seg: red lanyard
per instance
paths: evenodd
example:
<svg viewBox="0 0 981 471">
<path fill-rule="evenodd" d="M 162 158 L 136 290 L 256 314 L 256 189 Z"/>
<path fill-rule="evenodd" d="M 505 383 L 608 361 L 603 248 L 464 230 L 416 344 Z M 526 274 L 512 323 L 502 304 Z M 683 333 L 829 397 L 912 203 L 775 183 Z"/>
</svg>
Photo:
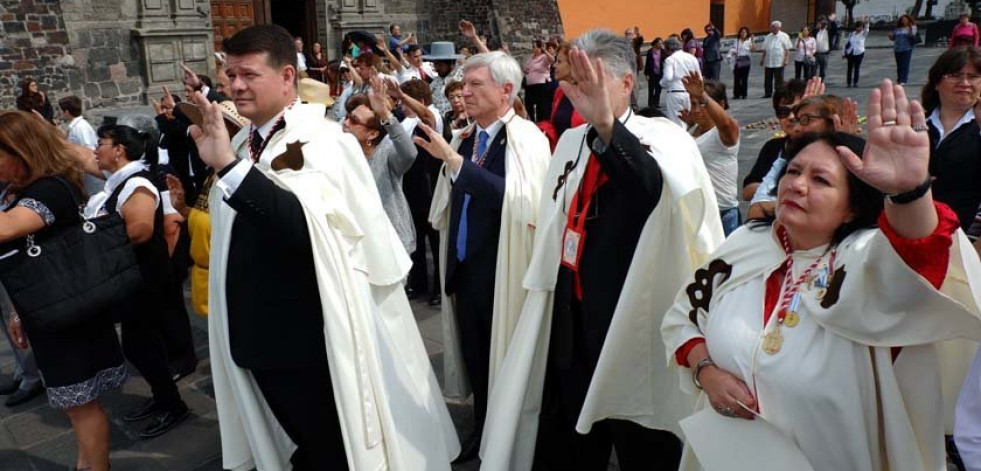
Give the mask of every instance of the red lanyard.
<svg viewBox="0 0 981 471">
<path fill-rule="evenodd" d="M 250 157 L 253 163 L 257 163 L 272 137 L 280 130 L 284 129 L 285 125 L 285 113 L 292 108 L 293 104 L 289 105 L 271 129 L 269 134 L 262 142 L 258 149 L 253 149 L 252 142 L 252 136 L 256 133 L 257 129 L 254 124 L 251 127 L 249 134 L 247 145 L 250 153 Z"/>
<path fill-rule="evenodd" d="M 786 272 L 783 284 L 784 290 L 777 316 L 778 316 L 777 322 L 782 325 L 785 321 L 795 298 L 799 294 L 800 287 L 807 278 L 821 263 L 828 250 L 816 260 L 794 281 L 792 268 L 793 264 L 792 250 L 786 229 L 781 226 L 778 230 L 779 239 L 787 256 L 785 263 Z M 836 250 L 829 247 L 830 253 L 828 270 L 829 276 L 833 271 Z M 796 311 L 795 305 L 793 310 Z"/>
<path fill-rule="evenodd" d="M 596 193 L 609 179 L 608 175 L 604 173 L 597 158 L 592 153 L 588 161 L 580 189 L 574 194 L 568 215 L 565 237 L 563 241 L 563 255 L 562 264 L 573 272 L 574 293 L 577 299 L 581 301 L 583 297 L 582 285 L 578 268 L 586 236 L 585 226 L 591 206 L 595 198 Z M 584 200 L 583 207 L 579 210 L 581 199 Z M 573 243 L 574 249 L 568 245 Z"/>
</svg>

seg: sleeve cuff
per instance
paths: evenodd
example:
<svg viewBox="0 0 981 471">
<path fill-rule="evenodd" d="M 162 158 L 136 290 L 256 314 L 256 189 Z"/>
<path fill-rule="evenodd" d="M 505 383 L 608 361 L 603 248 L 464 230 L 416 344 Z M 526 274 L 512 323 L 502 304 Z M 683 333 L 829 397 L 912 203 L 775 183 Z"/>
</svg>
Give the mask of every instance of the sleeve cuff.
<svg viewBox="0 0 981 471">
<path fill-rule="evenodd" d="M 223 194 L 226 199 L 231 198 L 242 182 L 252 167 L 252 163 L 241 158 L 238 162 L 233 164 L 219 172 L 219 179 L 215 183 L 218 188 Z"/>
<path fill-rule="evenodd" d="M 881 230 L 897 253 L 909 267 L 929 281 L 938 290 L 942 285 L 947 273 L 950 254 L 950 248 L 953 242 L 953 235 L 960 227 L 959 220 L 954 212 L 946 204 L 935 202 L 938 219 L 938 224 L 932 234 L 920 239 L 908 239 L 898 235 L 890 225 L 884 211 L 880 215 L 878 223 Z"/>
<path fill-rule="evenodd" d="M 706 343 L 706 339 L 700 337 L 689 340 L 678 349 L 675 354 L 675 359 L 678 365 L 683 367 L 690 368 L 691 366 L 688 361 L 688 355 L 695 347 Z"/>
</svg>

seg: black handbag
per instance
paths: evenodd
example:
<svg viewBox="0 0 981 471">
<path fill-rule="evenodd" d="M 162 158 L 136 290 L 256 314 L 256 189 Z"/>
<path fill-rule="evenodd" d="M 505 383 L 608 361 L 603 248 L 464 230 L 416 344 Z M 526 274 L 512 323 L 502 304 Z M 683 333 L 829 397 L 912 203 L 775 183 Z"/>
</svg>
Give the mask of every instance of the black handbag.
<svg viewBox="0 0 981 471">
<path fill-rule="evenodd" d="M 108 215 L 86 220 L 83 216 L 80 223 L 61 229 L 38 243 L 32 235 L 27 236 L 26 247 L 0 256 L 0 279 L 5 287 L 19 316 L 30 326 L 50 331 L 67 329 L 103 317 L 108 322 L 113 311 L 137 292 L 144 282 L 134 250 L 129 240 L 124 221 L 116 212 Z M 75 197 L 68 184 L 59 178 L 69 191 Z"/>
</svg>

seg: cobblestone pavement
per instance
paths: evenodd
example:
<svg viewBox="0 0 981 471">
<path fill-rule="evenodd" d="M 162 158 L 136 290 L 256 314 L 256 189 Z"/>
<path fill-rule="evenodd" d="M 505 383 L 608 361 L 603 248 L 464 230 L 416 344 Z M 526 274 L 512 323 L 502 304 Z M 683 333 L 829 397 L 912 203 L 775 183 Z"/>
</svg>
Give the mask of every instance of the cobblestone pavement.
<svg viewBox="0 0 981 471">
<path fill-rule="evenodd" d="M 119 391 L 108 394 L 103 398 L 111 420 L 113 468 L 122 471 L 221 471 L 219 433 L 207 358 L 206 319 L 191 315 L 195 338 L 202 361 L 196 373 L 179 381 L 181 391 L 194 415 L 164 436 L 142 441 L 137 436 L 141 424 L 125 424 L 120 420 L 123 414 L 149 396 L 149 389 L 142 379 L 134 377 Z M 75 442 L 66 415 L 48 406 L 43 396 L 11 410 L 0 406 L 0 471 L 63 471 L 75 463 Z M 854 89 L 840 88 L 844 74 L 844 62 L 836 55 L 831 55 L 827 92 L 857 99 L 863 114 L 869 90 L 884 78 L 896 75 L 891 49 L 869 49 L 863 67 L 862 87 Z M 762 72 L 757 66 L 751 74 L 749 99 L 731 101 L 731 113 L 744 125 L 770 119 L 773 115 L 770 101 L 762 99 Z M 414 311 L 437 374 L 441 376 L 442 354 L 441 330 L 438 311 L 422 302 L 413 302 Z M 743 130 L 740 154 L 740 181 L 751 167 L 762 144 L 773 136 L 773 130 Z M 911 89 L 918 95 L 930 65 L 942 49 L 918 49 L 914 55 Z M 473 426 L 468 404 L 450 402 L 450 409 L 461 436 L 467 436 Z M 11 355 L 4 344 L 0 349 L 0 373 L 9 374 L 13 368 Z M 453 468 L 458 471 L 477 470 L 476 462 Z M 883 45 L 885 40 L 873 36 L 869 41 L 870 46 Z M 726 69 L 722 79 L 731 85 L 731 75 Z M 646 84 L 641 84 L 644 90 L 639 103 L 646 103 Z M 609 469 L 617 469 L 614 462 Z"/>
</svg>

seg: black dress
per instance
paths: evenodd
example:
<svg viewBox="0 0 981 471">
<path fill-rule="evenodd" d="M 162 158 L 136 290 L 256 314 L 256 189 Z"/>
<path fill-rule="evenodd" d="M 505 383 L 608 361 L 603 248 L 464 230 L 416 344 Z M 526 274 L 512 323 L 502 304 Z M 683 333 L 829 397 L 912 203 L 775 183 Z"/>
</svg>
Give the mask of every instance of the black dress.
<svg viewBox="0 0 981 471">
<path fill-rule="evenodd" d="M 110 320 L 89 322 L 72 328 L 52 331 L 38 328 L 29 316 L 22 316 L 22 321 L 25 333 L 33 349 L 51 407 L 63 409 L 82 405 L 97 399 L 101 392 L 120 387 L 128 376 L 116 331 Z M 5 211 L 17 207 L 26 207 L 41 216 L 48 226 L 35 234 L 35 240 L 42 240 L 55 230 L 79 223 L 79 211 L 75 203 L 79 196 L 72 196 L 68 186 L 54 178 L 40 178 L 18 194 Z M 3 244 L 2 254 L 15 249 L 23 250 L 26 239 L 22 238 Z"/>
</svg>

